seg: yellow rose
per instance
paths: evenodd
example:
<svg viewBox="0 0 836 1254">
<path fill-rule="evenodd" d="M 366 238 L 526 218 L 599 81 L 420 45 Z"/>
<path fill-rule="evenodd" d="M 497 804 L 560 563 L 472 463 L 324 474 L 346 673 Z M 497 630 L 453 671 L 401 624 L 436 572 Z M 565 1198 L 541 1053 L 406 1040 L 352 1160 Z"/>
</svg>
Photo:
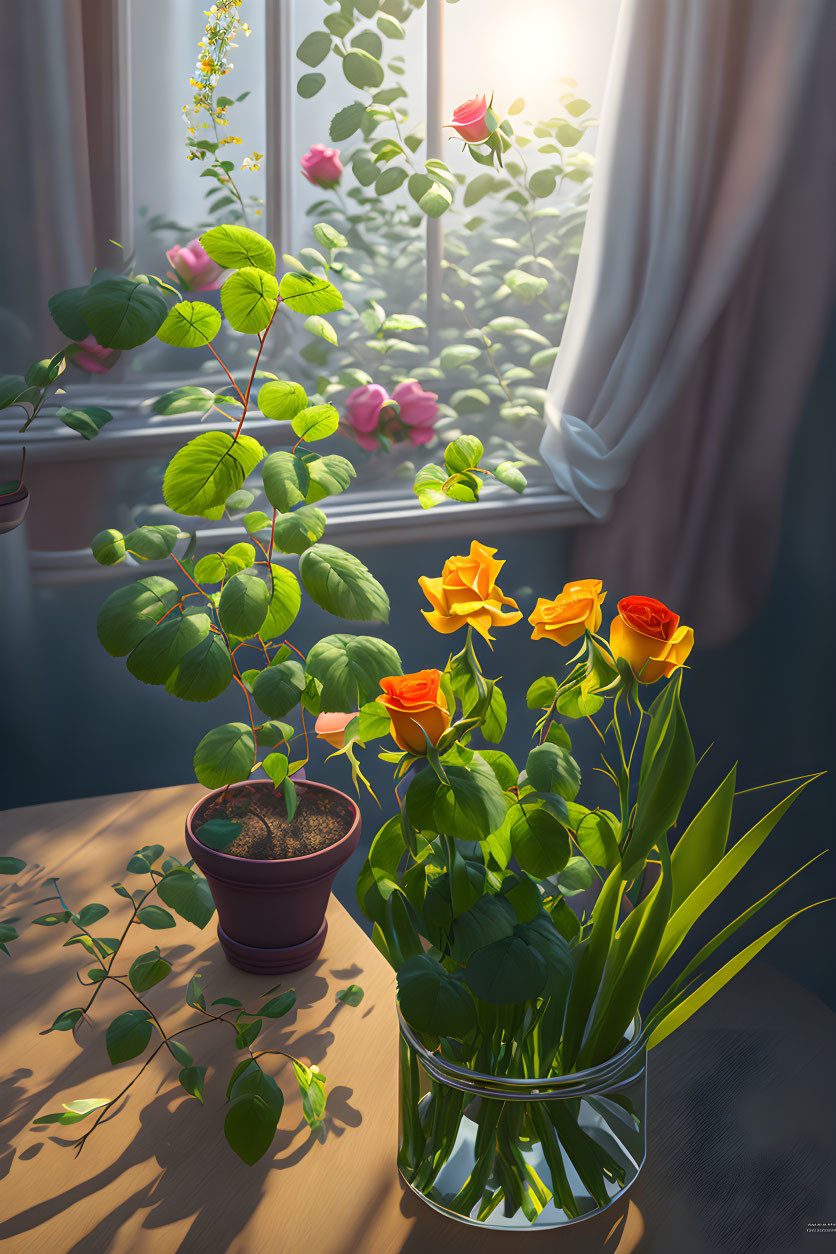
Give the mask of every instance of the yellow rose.
<svg viewBox="0 0 836 1254">
<path fill-rule="evenodd" d="M 654 683 L 663 676 L 667 678 L 684 663 L 693 648 L 694 633 L 692 628 L 680 625 L 679 616 L 655 599 L 642 596 L 630 596 L 618 602 L 618 614 L 611 624 L 609 641 L 613 656 L 628 661 L 637 679 L 644 683 Z"/>
<path fill-rule="evenodd" d="M 455 556 L 446 560 L 441 577 L 436 578 L 420 577 L 419 584 L 433 607 L 431 611 L 422 611 L 429 624 L 440 633 L 449 634 L 466 625 L 472 626 L 488 641 L 492 640 L 490 627 L 511 625 L 521 619 L 522 615 L 513 599 L 505 596 L 494 581 L 505 562 L 494 559 L 496 551 L 473 540 L 469 556 Z M 504 612 L 502 606 L 513 606 L 513 612 Z"/>
<path fill-rule="evenodd" d="M 551 601 L 544 598 L 539 599 L 528 621 L 534 628 L 532 640 L 549 639 L 563 646 L 570 644 L 583 635 L 586 630 L 597 632 L 601 624 L 602 617 L 601 606 L 606 596 L 600 580 L 591 579 L 571 582 L 564 585 L 562 592 Z"/>
<path fill-rule="evenodd" d="M 440 687 L 441 672 L 432 669 L 406 675 L 387 677 L 379 681 L 384 694 L 375 699 L 386 708 L 390 718 L 392 736 L 401 749 L 417 754 L 425 753 L 428 742 L 435 746 L 450 724 L 451 715 Z"/>
</svg>

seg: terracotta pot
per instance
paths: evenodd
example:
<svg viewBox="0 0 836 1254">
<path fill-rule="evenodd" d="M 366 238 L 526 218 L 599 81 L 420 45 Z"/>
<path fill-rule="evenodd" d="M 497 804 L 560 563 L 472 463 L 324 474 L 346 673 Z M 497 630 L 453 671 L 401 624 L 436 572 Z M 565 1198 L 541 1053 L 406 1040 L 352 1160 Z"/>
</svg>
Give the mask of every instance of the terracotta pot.
<svg viewBox="0 0 836 1254">
<path fill-rule="evenodd" d="M 29 505 L 29 492 L 25 485 L 21 484 L 17 491 L 0 497 L 0 535 L 12 530 L 21 525 Z"/>
<path fill-rule="evenodd" d="M 361 827 L 360 811 L 352 799 L 336 789 L 311 781 L 296 781 L 300 797 L 306 792 L 327 793 L 338 798 L 345 810 L 347 833 L 335 843 L 315 853 L 284 859 L 250 859 L 216 851 L 202 844 L 191 828 L 194 821 L 224 789 L 209 792 L 190 812 L 186 821 L 186 843 L 190 854 L 207 879 L 219 916 L 218 935 L 229 962 L 244 970 L 267 974 L 294 971 L 311 964 L 323 947 L 327 929 L 325 914 L 335 874 L 357 848 Z M 231 785 L 229 793 L 245 790 L 272 790 L 271 783 L 258 781 Z"/>
</svg>

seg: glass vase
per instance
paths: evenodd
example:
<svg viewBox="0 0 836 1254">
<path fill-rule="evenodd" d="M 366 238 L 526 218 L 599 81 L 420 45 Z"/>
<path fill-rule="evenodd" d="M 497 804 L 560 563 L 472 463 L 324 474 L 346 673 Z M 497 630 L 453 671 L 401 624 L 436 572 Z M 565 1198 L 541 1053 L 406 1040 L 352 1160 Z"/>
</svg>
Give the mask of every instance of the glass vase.
<svg viewBox="0 0 836 1254">
<path fill-rule="evenodd" d="M 599 1213 L 620 1198 L 636 1178 L 644 1162 L 646 1150 L 646 1050 L 637 1017 L 617 1054 L 592 1069 L 542 1078 L 514 1078 L 478 1073 L 427 1051 L 400 1015 L 399 1170 L 406 1183 L 429 1205 L 448 1216 L 479 1227 L 521 1231 L 559 1228 Z"/>
</svg>

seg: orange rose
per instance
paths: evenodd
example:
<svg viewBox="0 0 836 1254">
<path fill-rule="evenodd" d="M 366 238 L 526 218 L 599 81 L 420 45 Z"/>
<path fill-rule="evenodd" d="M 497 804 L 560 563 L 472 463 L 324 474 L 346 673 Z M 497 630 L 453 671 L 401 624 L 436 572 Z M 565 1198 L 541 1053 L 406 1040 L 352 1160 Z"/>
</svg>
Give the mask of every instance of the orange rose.
<svg viewBox="0 0 836 1254">
<path fill-rule="evenodd" d="M 449 634 L 466 625 L 472 626 L 488 641 L 492 640 L 490 627 L 510 625 L 520 620 L 522 615 L 513 599 L 505 596 L 494 582 L 504 563 L 494 559 L 495 551 L 473 540 L 469 556 L 453 556 L 445 562 L 441 578 L 420 577 L 419 584 L 433 607 L 432 611 L 422 611 L 429 624 L 436 630 L 444 634 Z M 504 612 L 502 606 L 513 606 L 513 612 Z"/>
<path fill-rule="evenodd" d="M 337 750 L 344 748 L 345 744 L 345 732 L 348 725 L 356 716 L 356 711 L 351 713 L 334 712 L 330 713 L 322 713 L 317 717 L 314 728 L 315 734 L 318 738 L 327 742 Z"/>
<path fill-rule="evenodd" d="M 606 596 L 600 580 L 581 580 L 565 584 L 561 593 L 552 601 L 540 598 L 528 620 L 534 628 L 532 640 L 549 639 L 561 645 L 568 645 L 583 635 L 586 630 L 595 632 L 600 628 L 602 617 L 601 606 Z"/>
<path fill-rule="evenodd" d="M 656 599 L 640 596 L 631 596 L 618 601 L 618 614 L 611 624 L 609 641 L 613 656 L 628 661 L 637 679 L 644 683 L 653 683 L 662 677 L 670 677 L 677 668 L 682 666 L 693 648 L 694 636 L 692 627 L 680 626 L 679 616 Z"/>
<path fill-rule="evenodd" d="M 384 694 L 375 698 L 387 709 L 391 722 L 390 732 L 400 749 L 418 754 L 425 754 L 428 742 L 435 746 L 449 726 L 451 717 L 445 698 L 440 688 L 441 672 L 430 669 L 407 675 L 387 677 L 379 681 Z"/>
</svg>

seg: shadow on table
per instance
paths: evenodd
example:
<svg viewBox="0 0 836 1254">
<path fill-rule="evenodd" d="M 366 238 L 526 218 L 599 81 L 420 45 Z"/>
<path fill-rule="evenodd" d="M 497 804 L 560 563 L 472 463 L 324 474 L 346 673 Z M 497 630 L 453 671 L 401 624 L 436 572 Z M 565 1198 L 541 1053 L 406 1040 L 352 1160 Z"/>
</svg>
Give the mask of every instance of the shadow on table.
<svg viewBox="0 0 836 1254">
<path fill-rule="evenodd" d="M 210 1061 L 217 1068 L 210 1081 L 219 1100 L 204 1108 L 182 1091 L 168 1067 L 160 1081 L 168 1090 L 145 1103 L 139 1115 L 140 1125 L 129 1144 L 102 1170 L 0 1222 L 0 1241 L 31 1231 L 102 1190 L 143 1163 L 155 1160 L 160 1171 L 101 1219 L 77 1245 L 61 1254 L 87 1254 L 90 1249 L 106 1248 L 125 1222 L 139 1210 L 147 1210 L 142 1227 L 153 1229 L 190 1219 L 194 1220 L 179 1248 L 179 1254 L 225 1248 L 248 1222 L 268 1186 L 271 1173 L 298 1165 L 323 1137 L 340 1136 L 363 1121 L 360 1111 L 352 1104 L 353 1090 L 341 1084 L 329 1089 L 322 1135 L 312 1133 L 302 1118 L 292 1127 L 280 1125 L 268 1156 L 250 1168 L 240 1162 L 224 1141 L 223 1124 L 226 1108 L 220 1099 L 227 1077 L 241 1057 L 233 1049 L 234 1034 L 221 1024 L 206 1024 L 207 1045 L 213 1036 L 211 1058 L 192 1045 L 197 1061 Z M 0 1109 L 14 1112 L 4 1123 L 0 1159 L 0 1177 L 8 1172 L 17 1152 L 12 1140 L 23 1133 L 34 1117 L 57 1105 L 67 1091 L 102 1077 L 102 1045 L 80 1050 L 50 1084 L 32 1093 L 26 1089 L 33 1072 L 23 1067 L 0 1080 Z M 263 1038 L 264 1048 L 286 1049 L 310 1063 L 322 1062 L 335 1036 L 330 1029 L 338 1014 L 353 1012 L 339 1003 L 329 1006 L 316 1028 L 294 1035 L 297 1014 L 321 1002 L 330 985 L 319 972 L 322 959 L 298 975 L 296 1008 Z M 234 978 L 236 991 L 249 1005 L 264 992 L 264 978 L 231 971 L 217 951 L 208 952 L 197 963 L 207 997 Z M 37 1156 L 45 1143 L 43 1131 L 16 1155 L 24 1161 Z M 279 1078 L 286 1092 L 296 1081 L 287 1065 Z M 103 1136 L 105 1123 L 118 1120 L 131 1094 L 100 1125 Z M 69 1133 L 49 1136 L 50 1140 L 69 1147 L 75 1138 Z M 175 1004 L 182 1004 L 186 979 L 180 988 L 167 990 Z M 211 1180 L 222 1173 L 223 1188 L 211 1188 Z M 180 945 L 180 966 L 191 948 Z M 120 1080 L 127 1079 L 127 1069 L 119 1069 Z M 78 1174 L 85 1170 L 82 1153 Z M 72 1130 L 81 1134 L 84 1124 Z"/>
</svg>

